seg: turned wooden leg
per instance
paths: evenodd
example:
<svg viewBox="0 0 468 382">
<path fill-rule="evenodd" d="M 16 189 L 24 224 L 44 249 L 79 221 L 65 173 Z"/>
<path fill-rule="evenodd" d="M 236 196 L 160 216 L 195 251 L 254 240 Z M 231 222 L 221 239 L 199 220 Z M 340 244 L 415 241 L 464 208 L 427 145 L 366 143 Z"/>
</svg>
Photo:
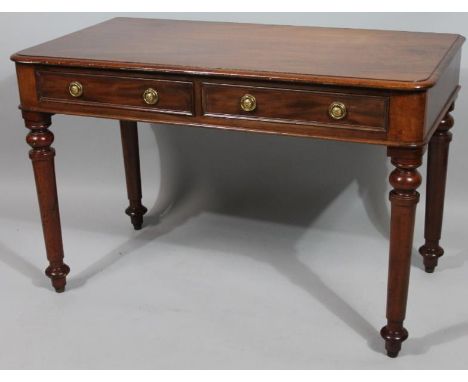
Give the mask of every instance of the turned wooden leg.
<svg viewBox="0 0 468 382">
<path fill-rule="evenodd" d="M 425 244 L 420 247 L 419 251 L 423 258 L 425 268 L 426 272 L 431 273 L 433 272 L 438 263 L 438 258 L 442 256 L 444 252 L 443 248 L 439 246 L 439 241 L 441 237 L 445 191 L 447 169 L 449 149 L 449 145 L 452 139 L 452 134 L 449 130 L 453 127 L 454 121 L 450 113 L 454 108 L 453 103 L 449 110 L 440 123 L 437 129 L 430 140 L 428 152 L 426 198 L 425 233 L 424 232 Z"/>
<path fill-rule="evenodd" d="M 51 280 L 53 286 L 57 292 L 64 292 L 66 283 L 66 277 L 70 269 L 63 261 L 64 254 L 63 249 L 61 229 L 54 164 L 55 151 L 51 146 L 55 136 L 48 129 L 51 124 L 51 116 L 47 114 L 31 112 L 22 112 L 26 127 L 31 130 L 27 136 L 26 141 L 32 148 L 29 153 L 33 166 L 44 236 L 47 255 L 49 265 L 46 269 L 45 273 Z"/>
<path fill-rule="evenodd" d="M 147 212 L 147 208 L 142 205 L 141 202 L 142 197 L 140 167 L 138 138 L 137 123 L 130 121 L 120 121 L 121 138 L 123 151 L 124 163 L 129 206 L 125 211 L 130 217 L 135 230 L 142 229 L 143 215 Z"/>
<path fill-rule="evenodd" d="M 406 309 L 409 280 L 416 206 L 419 199 L 419 194 L 416 190 L 421 183 L 421 176 L 416 169 L 421 165 L 423 152 L 421 148 L 411 149 L 389 148 L 388 153 L 395 168 L 390 175 L 389 180 L 393 188 L 389 196 L 391 203 L 391 217 L 389 263 L 387 298 L 387 325 L 382 328 L 381 335 L 385 339 L 387 354 L 391 357 L 396 357 L 401 349 L 401 344 L 408 336 L 408 332 L 403 326 Z"/>
</svg>

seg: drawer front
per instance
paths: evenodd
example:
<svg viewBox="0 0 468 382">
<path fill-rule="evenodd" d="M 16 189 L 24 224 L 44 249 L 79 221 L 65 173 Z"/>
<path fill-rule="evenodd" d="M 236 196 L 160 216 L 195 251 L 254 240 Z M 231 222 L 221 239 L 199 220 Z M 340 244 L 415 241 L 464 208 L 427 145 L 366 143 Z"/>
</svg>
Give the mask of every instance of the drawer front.
<svg viewBox="0 0 468 382">
<path fill-rule="evenodd" d="M 209 116 L 229 118 L 252 119 L 277 122 L 304 124 L 333 125 L 339 127 L 347 127 L 358 129 L 383 131 L 386 127 L 388 98 L 383 96 L 373 96 L 303 90 L 261 87 L 242 86 L 227 84 L 203 83 L 203 110 L 205 115 Z M 245 110 L 255 102 L 254 110 L 249 111 L 244 110 L 241 105 L 243 97 L 249 97 L 248 105 L 244 105 Z M 331 109 L 336 104 L 340 109 L 333 119 Z M 344 116 L 338 114 L 344 112 Z"/>
<path fill-rule="evenodd" d="M 40 101 L 46 101 L 72 103 L 97 106 L 116 107 L 131 109 L 156 111 L 164 113 L 193 115 L 193 86 L 191 82 L 144 78 L 106 75 L 97 74 L 67 73 L 43 70 L 37 72 L 38 88 L 38 94 Z M 70 87 L 72 83 L 78 83 L 80 94 L 75 85 L 75 96 L 71 95 Z M 143 97 L 146 91 L 146 101 Z"/>
</svg>

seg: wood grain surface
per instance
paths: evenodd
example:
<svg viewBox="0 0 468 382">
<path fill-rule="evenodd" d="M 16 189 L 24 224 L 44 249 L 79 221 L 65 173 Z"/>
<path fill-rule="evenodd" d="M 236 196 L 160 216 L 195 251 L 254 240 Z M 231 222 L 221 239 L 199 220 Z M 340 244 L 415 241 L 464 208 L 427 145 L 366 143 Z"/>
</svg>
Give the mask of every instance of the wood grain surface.
<svg viewBox="0 0 468 382">
<path fill-rule="evenodd" d="M 152 71 L 205 75 L 210 74 L 233 77 L 250 77 L 324 84 L 333 84 L 394 89 L 420 89 L 433 86 L 444 69 L 464 41 L 464 37 L 454 34 L 425 33 L 390 31 L 287 26 L 125 18 L 116 18 L 22 51 L 11 57 L 16 62 L 54 65 Z"/>
</svg>

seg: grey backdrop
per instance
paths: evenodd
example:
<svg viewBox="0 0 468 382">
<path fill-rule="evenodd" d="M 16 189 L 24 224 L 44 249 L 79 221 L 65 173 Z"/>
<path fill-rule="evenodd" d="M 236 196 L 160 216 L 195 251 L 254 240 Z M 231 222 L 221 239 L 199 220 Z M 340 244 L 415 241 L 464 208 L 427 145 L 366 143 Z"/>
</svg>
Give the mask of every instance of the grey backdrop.
<svg viewBox="0 0 468 382">
<path fill-rule="evenodd" d="M 117 121 L 61 116 L 53 117 L 58 182 L 66 261 L 72 267 L 66 294 L 56 295 L 43 275 L 46 262 L 32 173 L 24 138 L 27 132 L 19 115 L 14 65 L 8 59 L 13 52 L 116 16 L 112 14 L 0 14 L 0 107 L 2 122 L 0 145 L 0 298 L 3 306 L 0 316 L 0 368 L 465 368 L 468 364 L 468 296 L 466 224 L 468 216 L 466 197 L 468 94 L 463 88 L 458 99 L 450 165 L 443 242 L 446 253 L 434 275 L 424 274 L 416 249 L 423 241 L 424 186 L 416 223 L 415 248 L 406 325 L 411 335 L 397 360 L 385 358 L 378 331 L 385 321 L 388 227 L 387 177 L 389 169 L 384 147 L 217 131 L 195 128 L 139 124 L 144 203 L 150 209 L 145 230 L 135 233 L 123 211 L 127 204 Z M 245 14 L 178 14 L 132 14 L 136 17 L 149 17 L 406 30 L 468 34 L 467 14 Z M 462 87 L 468 82 L 468 60 L 465 53 L 462 64 Z"/>
</svg>

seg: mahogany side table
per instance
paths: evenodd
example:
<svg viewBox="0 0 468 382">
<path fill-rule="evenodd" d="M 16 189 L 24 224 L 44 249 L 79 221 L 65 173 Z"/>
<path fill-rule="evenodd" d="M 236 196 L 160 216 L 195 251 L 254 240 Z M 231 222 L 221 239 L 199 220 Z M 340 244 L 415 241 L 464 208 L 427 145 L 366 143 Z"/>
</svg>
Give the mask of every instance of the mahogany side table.
<svg viewBox="0 0 468 382">
<path fill-rule="evenodd" d="M 416 205 L 419 199 L 417 190 L 422 180 L 418 170 L 427 146 L 428 153 L 425 243 L 420 249 L 426 272 L 433 272 L 443 251 L 440 243 L 449 143 L 452 137 L 450 130 L 454 123 L 451 114 L 459 87 L 461 49 L 464 39 L 461 35 L 388 31 L 159 20 L 124 18 L 117 18 L 22 51 L 11 56 L 16 65 L 22 115 L 29 131 L 26 141 L 32 148 L 29 153 L 33 165 L 49 267 L 45 271 L 57 293 L 64 291 L 69 268 L 64 262 L 54 163 L 53 134 L 49 129 L 53 113 L 117 119 L 120 123 L 129 205 L 126 210 L 135 229 L 141 229 L 146 208 L 142 204 L 137 121 L 187 125 L 221 129 L 366 143 L 385 146 L 394 168 L 389 177 L 390 185 L 391 219 L 386 324 L 381 331 L 389 357 L 396 357 L 408 333 L 403 324 L 406 309 Z"/>
</svg>

